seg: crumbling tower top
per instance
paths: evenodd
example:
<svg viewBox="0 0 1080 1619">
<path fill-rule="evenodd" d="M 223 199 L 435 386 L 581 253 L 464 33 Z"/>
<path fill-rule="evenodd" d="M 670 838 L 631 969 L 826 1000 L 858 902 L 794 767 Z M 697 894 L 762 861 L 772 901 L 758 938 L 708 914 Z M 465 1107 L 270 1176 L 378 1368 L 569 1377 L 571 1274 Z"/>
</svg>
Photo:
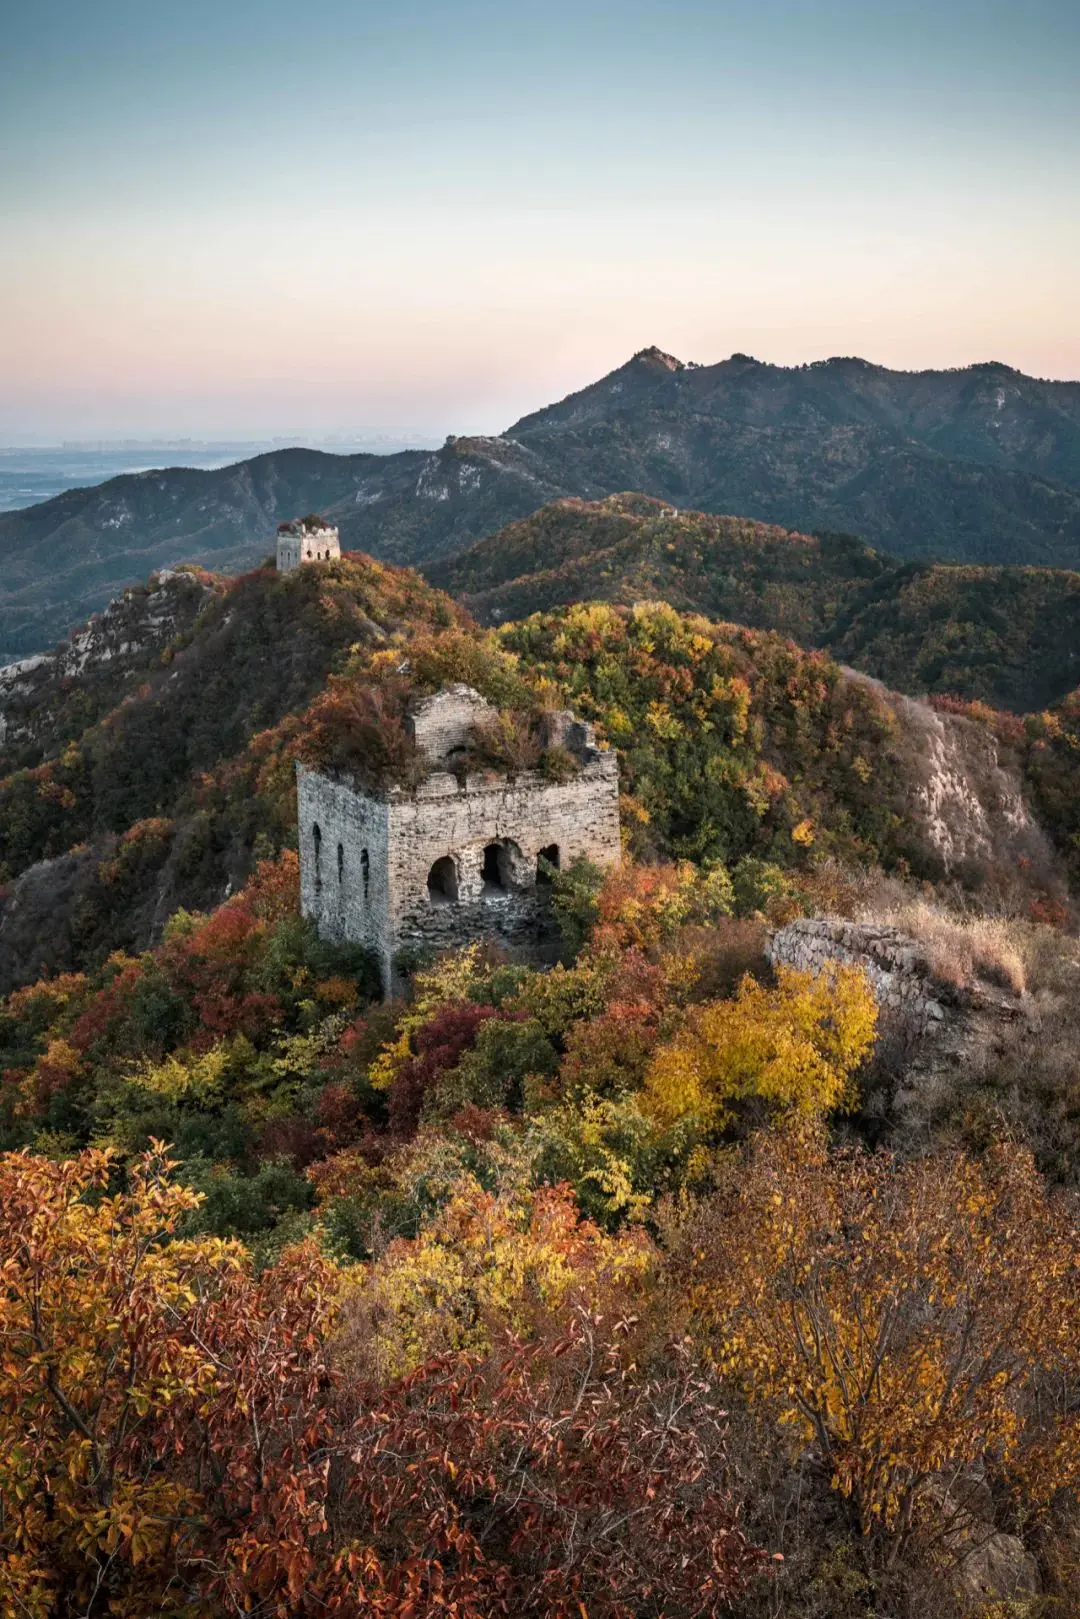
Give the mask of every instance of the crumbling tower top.
<svg viewBox="0 0 1080 1619">
<path fill-rule="evenodd" d="M 315 513 L 279 524 L 277 534 L 276 565 L 279 572 L 286 573 L 305 563 L 335 559 L 340 557 L 339 531 Z"/>
</svg>

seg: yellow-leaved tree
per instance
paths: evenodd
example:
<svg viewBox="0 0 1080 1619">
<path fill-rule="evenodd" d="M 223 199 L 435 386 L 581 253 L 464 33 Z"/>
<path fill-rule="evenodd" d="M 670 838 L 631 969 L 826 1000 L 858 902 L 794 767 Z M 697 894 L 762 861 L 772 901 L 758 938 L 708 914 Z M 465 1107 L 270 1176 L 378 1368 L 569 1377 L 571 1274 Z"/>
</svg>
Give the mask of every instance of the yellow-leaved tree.
<svg viewBox="0 0 1080 1619">
<path fill-rule="evenodd" d="M 693 1013 L 675 1037 L 656 1052 L 646 1080 L 642 1105 L 661 1125 L 668 1126 L 692 1114 L 707 1128 L 721 1128 L 732 1120 L 736 1103 L 758 1102 L 768 1110 L 813 1115 L 851 1107 L 855 1100 L 853 1077 L 873 1047 L 878 1007 L 866 976 L 856 968 L 839 965 L 817 976 L 781 966 L 776 987 L 765 987 L 747 974 L 734 999 L 712 1002 Z"/>
<path fill-rule="evenodd" d="M 766 1403 L 795 1434 L 797 1449 L 811 1442 L 832 1472 L 834 1485 L 853 1502 L 864 1531 L 878 1523 L 894 1534 L 896 1548 L 917 1532 L 954 1551 L 962 1497 L 944 1514 L 940 1498 L 972 1471 L 989 1470 L 1016 1490 L 1026 1509 L 1080 1483 L 1080 1425 L 1075 1392 L 1080 1374 L 1080 1233 L 1066 1200 L 1050 1195 L 1029 1154 L 1013 1146 L 996 1146 L 980 1162 L 958 1152 L 898 1162 L 885 1153 L 831 1150 L 819 1125 L 759 1133 L 741 1163 L 729 1165 L 720 1191 L 697 1207 L 680 1232 L 687 1324 L 719 1368 L 741 1382 L 751 1400 Z"/>
<path fill-rule="evenodd" d="M 462 1351 L 483 1353 L 509 1332 L 527 1338 L 542 1319 L 569 1312 L 574 1298 L 595 1307 L 618 1299 L 624 1311 L 640 1298 L 642 1286 L 655 1261 L 655 1250 L 641 1229 L 610 1236 L 580 1216 L 569 1187 L 507 1187 L 493 1194 L 467 1173 L 460 1178 L 445 1206 L 411 1239 L 397 1239 L 366 1273 L 345 1306 L 344 1339 L 359 1366 L 380 1376 L 402 1376 L 433 1356 Z"/>
</svg>

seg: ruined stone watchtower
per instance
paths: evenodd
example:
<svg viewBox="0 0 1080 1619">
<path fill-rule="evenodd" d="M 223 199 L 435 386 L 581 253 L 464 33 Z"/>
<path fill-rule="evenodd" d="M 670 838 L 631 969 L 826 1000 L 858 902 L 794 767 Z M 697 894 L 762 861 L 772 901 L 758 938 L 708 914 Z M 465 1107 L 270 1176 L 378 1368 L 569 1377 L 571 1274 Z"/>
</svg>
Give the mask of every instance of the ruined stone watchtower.
<svg viewBox="0 0 1080 1619">
<path fill-rule="evenodd" d="M 278 572 L 286 573 L 305 563 L 335 559 L 340 557 L 339 532 L 314 513 L 305 517 L 281 523 L 277 531 L 276 564 Z"/>
<path fill-rule="evenodd" d="M 443 949 L 491 935 L 521 949 L 534 945 L 544 916 L 546 871 L 585 857 L 599 864 L 617 864 L 620 852 L 617 764 L 614 753 L 596 747 L 591 727 L 564 713 L 546 717 L 544 741 L 568 753 L 574 767 L 559 780 L 532 769 L 509 776 L 494 770 L 461 770 L 476 730 L 497 712 L 472 688 L 457 684 L 417 704 L 409 720 L 426 773 L 414 790 L 394 786 L 378 791 L 298 765 L 298 803 L 302 911 L 315 921 L 321 937 L 363 943 L 379 957 L 385 989 L 394 988 L 394 959 L 402 949 Z"/>
</svg>

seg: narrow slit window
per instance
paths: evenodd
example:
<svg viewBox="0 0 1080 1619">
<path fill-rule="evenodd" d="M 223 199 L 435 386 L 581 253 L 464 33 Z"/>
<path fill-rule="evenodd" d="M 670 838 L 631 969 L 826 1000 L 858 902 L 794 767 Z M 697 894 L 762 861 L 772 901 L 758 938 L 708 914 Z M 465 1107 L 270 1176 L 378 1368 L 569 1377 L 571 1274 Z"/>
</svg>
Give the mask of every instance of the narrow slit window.
<svg viewBox="0 0 1080 1619">
<path fill-rule="evenodd" d="M 339 886 L 343 883 L 344 873 L 344 850 L 343 845 L 340 841 L 337 845 L 337 874 Z"/>
<path fill-rule="evenodd" d="M 370 863 L 368 850 L 366 848 L 361 850 L 360 862 L 363 897 L 365 903 L 368 898 L 370 875 Z"/>
<path fill-rule="evenodd" d="M 314 852 L 315 892 L 320 894 L 322 887 L 321 854 L 322 833 L 319 825 L 315 823 L 312 830 L 312 837 Z"/>
</svg>

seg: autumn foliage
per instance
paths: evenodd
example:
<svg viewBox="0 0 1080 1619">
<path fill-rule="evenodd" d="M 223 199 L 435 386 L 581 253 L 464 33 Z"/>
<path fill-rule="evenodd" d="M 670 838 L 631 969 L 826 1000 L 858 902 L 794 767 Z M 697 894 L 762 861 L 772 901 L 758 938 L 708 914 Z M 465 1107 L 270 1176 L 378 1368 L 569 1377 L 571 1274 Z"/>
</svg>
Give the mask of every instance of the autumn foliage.
<svg viewBox="0 0 1080 1619">
<path fill-rule="evenodd" d="M 237 1243 L 179 1240 L 176 1229 L 193 1196 L 168 1181 L 169 1163 L 158 1150 L 135 1166 L 127 1193 L 111 1193 L 109 1156 L 92 1151 L 61 1166 L 20 1154 L 0 1160 L 0 1189 L 8 1216 L 1 1239 L 0 1494 L 4 1527 L 0 1606 L 12 1614 L 269 1612 L 482 1617 L 503 1611 L 564 1616 L 585 1612 L 626 1619 L 657 1598 L 672 1612 L 706 1615 L 744 1586 L 762 1560 L 742 1534 L 724 1494 L 724 1429 L 711 1381 L 681 1349 L 656 1379 L 638 1377 L 625 1346 L 634 1322 L 577 1307 L 527 1341 L 506 1333 L 485 1357 L 455 1353 L 422 1363 L 402 1380 L 356 1382 L 335 1361 L 336 1273 L 310 1246 L 293 1250 L 257 1279 Z M 570 1213 L 545 1233 L 553 1257 L 575 1227 Z"/>
<path fill-rule="evenodd" d="M 684 1233 L 690 1315 L 715 1363 L 741 1382 L 753 1400 L 769 1401 L 805 1441 L 816 1444 L 840 1491 L 851 1498 L 864 1533 L 879 1521 L 902 1541 L 935 1516 L 931 1484 L 944 1486 L 977 1464 L 1023 1480 L 1029 1501 L 1043 1501 L 1078 1482 L 1076 1387 L 1080 1371 L 1080 1233 L 1066 1208 L 1048 1194 L 1027 1153 L 1002 1145 L 980 1163 L 958 1153 L 898 1165 L 885 1155 L 830 1151 L 819 1128 L 788 1131 L 760 1141 L 714 1199 L 703 1205 Z"/>
<path fill-rule="evenodd" d="M 1026 1576 L 1009 1619 L 1070 1618 L 1070 1570 L 1080 1570 L 1080 1291 L 1077 958 L 1058 911 L 1020 922 L 875 868 L 913 866 L 918 856 L 896 807 L 892 718 L 874 693 L 782 638 L 680 615 L 663 606 L 578 606 L 485 634 L 418 584 L 423 620 L 401 631 L 411 592 L 395 571 L 355 561 L 282 588 L 335 625 L 333 668 L 305 661 L 289 698 L 231 756 L 216 718 L 151 799 L 128 776 L 139 725 L 158 712 L 155 682 L 87 739 L 3 783 L 12 870 L 137 802 L 141 813 L 91 853 L 96 893 L 139 909 L 147 872 L 167 866 L 207 900 L 163 905 L 150 943 L 112 935 L 97 904 L 72 907 L 72 959 L 0 1002 L 0 1616 L 4 1619 L 134 1619 L 147 1613 L 361 1619 L 685 1619 L 1003 1617 L 1003 1582 L 971 1599 L 972 1536 Z M 540 968 L 478 944 L 414 964 L 407 996 L 384 1005 L 364 951 L 322 940 L 300 915 L 292 817 L 296 758 L 409 786 L 416 758 L 405 720 L 410 700 L 461 679 L 502 708 L 500 728 L 476 739 L 470 763 L 559 770 L 539 748 L 545 711 L 569 701 L 619 750 L 627 856 L 613 873 L 582 863 L 544 873 L 559 958 Z M 853 966 L 808 975 L 769 964 L 769 930 L 814 910 L 890 918 L 912 935 L 948 1021 L 969 1001 L 1005 1009 L 992 1037 L 953 1046 L 937 1069 Z M 1025 723 L 967 713 L 1020 752 L 1061 827 L 1073 826 L 1075 718 L 1068 706 Z M 277 590 L 263 579 L 240 592 L 273 620 Z M 222 682 L 243 657 L 198 644 Z"/>
</svg>

